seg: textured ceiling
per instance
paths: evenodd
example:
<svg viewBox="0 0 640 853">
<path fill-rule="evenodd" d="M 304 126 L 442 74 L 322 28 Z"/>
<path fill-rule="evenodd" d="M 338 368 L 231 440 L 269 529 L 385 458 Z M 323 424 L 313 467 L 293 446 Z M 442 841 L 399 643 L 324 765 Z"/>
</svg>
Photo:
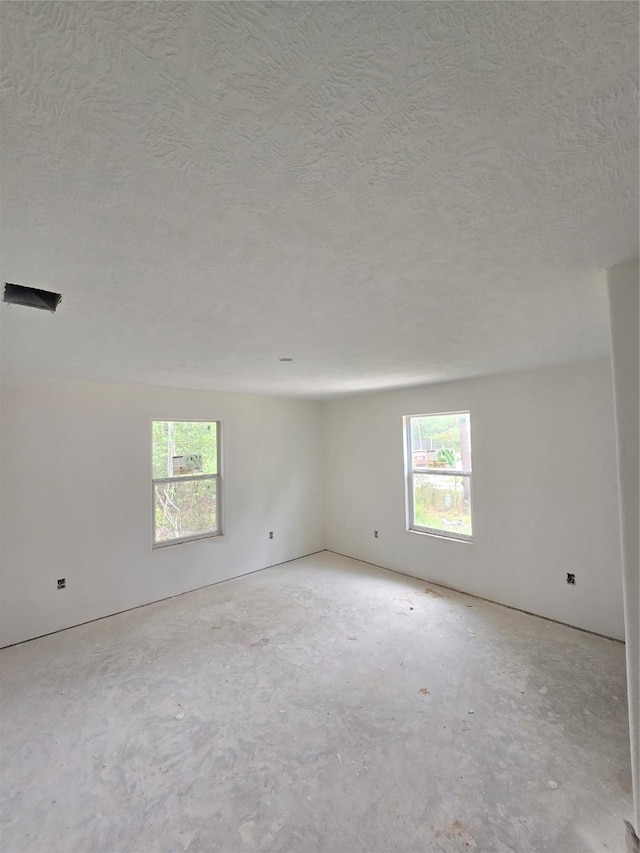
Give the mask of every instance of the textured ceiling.
<svg viewBox="0 0 640 853">
<path fill-rule="evenodd" d="M 315 396 L 428 382 L 604 356 L 609 351 L 603 270 L 638 253 L 638 4 L 622 2 L 510 3 L 196 3 L 2 3 L 2 280 L 60 291 L 64 297 L 57 314 L 1 305 L 3 369 L 16 374 Z"/>
</svg>

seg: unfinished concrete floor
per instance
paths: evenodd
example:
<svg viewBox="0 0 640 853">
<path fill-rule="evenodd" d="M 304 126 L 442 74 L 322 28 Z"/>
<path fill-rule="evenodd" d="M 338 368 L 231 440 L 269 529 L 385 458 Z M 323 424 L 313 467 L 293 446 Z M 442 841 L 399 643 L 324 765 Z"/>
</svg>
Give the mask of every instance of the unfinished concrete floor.
<svg viewBox="0 0 640 853">
<path fill-rule="evenodd" d="M 623 645 L 325 552 L 199 591 L 4 650 L 2 685 L 2 851 L 254 851 L 475 851 L 575 853 L 624 850 L 623 818 L 631 818 L 630 781 Z"/>
</svg>

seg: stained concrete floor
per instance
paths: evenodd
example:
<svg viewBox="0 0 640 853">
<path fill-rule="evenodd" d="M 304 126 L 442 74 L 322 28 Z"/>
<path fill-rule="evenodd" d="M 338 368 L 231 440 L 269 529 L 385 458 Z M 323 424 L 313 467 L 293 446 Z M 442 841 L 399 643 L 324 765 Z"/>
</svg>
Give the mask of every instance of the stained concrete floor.
<svg viewBox="0 0 640 853">
<path fill-rule="evenodd" d="M 623 645 L 326 552 L 2 651 L 2 782 L 1 847 L 3 851 L 234 851 L 368 851 L 462 851 L 579 853 L 624 850 L 623 818 L 631 818 L 631 804 Z"/>
</svg>

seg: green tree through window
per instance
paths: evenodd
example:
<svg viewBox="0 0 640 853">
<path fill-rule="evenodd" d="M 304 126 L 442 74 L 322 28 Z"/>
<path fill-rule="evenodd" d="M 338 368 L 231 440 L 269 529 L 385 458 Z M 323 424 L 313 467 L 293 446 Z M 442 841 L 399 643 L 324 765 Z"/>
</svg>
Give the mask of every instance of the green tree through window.
<svg viewBox="0 0 640 853">
<path fill-rule="evenodd" d="M 156 546 L 218 535 L 220 531 L 219 422 L 179 421 L 152 421 L 152 441 L 154 533 L 153 544 Z"/>
<path fill-rule="evenodd" d="M 471 429 L 469 412 L 443 414 L 410 416 L 405 418 L 407 434 L 407 498 L 409 529 L 437 534 L 459 539 L 472 539 L 471 489 Z"/>
</svg>

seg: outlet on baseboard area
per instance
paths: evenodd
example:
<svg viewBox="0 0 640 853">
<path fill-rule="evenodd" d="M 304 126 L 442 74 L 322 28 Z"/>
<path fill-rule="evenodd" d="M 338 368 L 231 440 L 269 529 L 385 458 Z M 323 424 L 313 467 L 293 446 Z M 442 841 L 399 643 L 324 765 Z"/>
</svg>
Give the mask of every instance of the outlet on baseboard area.
<svg viewBox="0 0 640 853">
<path fill-rule="evenodd" d="M 268 537 L 270 540 L 274 538 L 274 533 L 275 532 L 271 531 L 268 533 Z"/>
<path fill-rule="evenodd" d="M 374 530 L 374 538 L 378 538 L 378 530 Z"/>
<path fill-rule="evenodd" d="M 570 585 L 575 585 L 576 581 L 576 578 L 575 573 L 567 573 L 566 582 Z"/>
<path fill-rule="evenodd" d="M 66 587 L 66 578 L 61 578 L 57 580 L 57 588 L 58 590 L 65 589 Z"/>
</svg>

